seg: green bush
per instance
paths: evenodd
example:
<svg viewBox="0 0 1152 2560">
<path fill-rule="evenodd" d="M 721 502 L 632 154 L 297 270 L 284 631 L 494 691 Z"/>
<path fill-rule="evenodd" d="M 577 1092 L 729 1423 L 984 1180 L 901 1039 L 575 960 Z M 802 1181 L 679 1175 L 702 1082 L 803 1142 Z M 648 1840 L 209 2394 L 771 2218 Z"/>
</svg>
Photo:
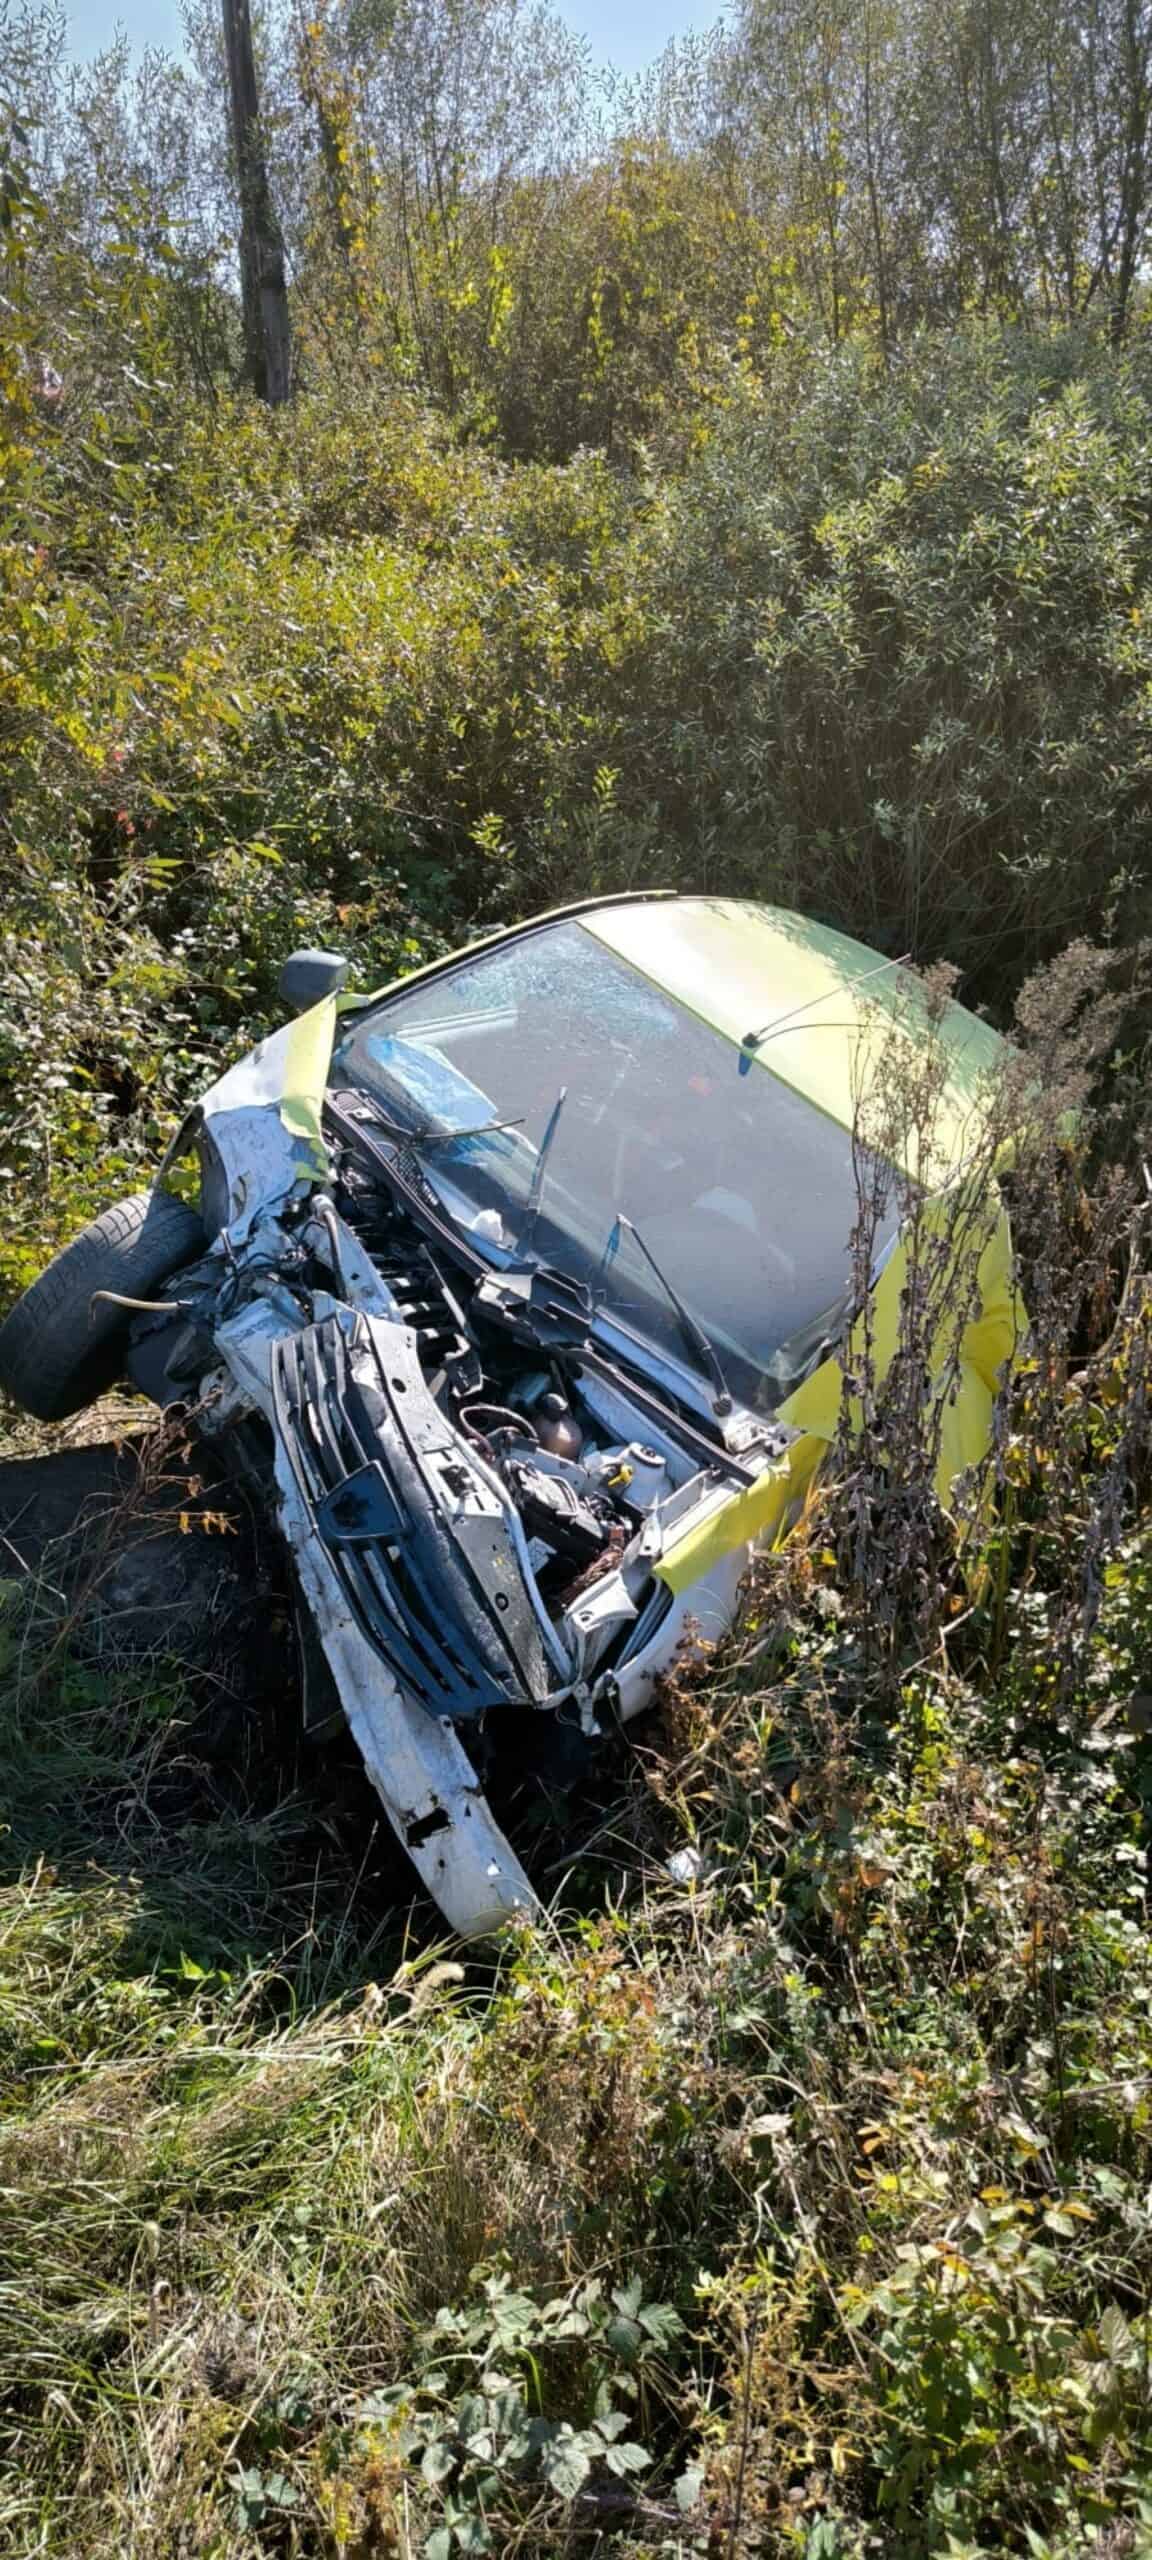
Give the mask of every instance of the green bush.
<svg viewBox="0 0 1152 2560">
<path fill-rule="evenodd" d="M 809 908 L 888 948 L 956 960 L 972 996 L 1003 1004 L 1033 962 L 1080 931 L 1122 935 L 1140 926 L 1149 888 L 1151 408 L 1143 354 L 990 332 L 923 342 L 887 374 L 855 347 L 737 391 L 676 475 L 649 482 L 587 454 L 564 466 L 507 466 L 403 403 L 319 393 L 274 423 L 234 395 L 204 406 L 165 387 L 162 313 L 131 363 L 48 419 L 9 399 L 10 516 L 1 563 L 11 682 L 3 735 L 5 988 L 0 1003 L 12 1281 L 81 1209 L 154 1154 L 160 1132 L 220 1052 L 242 1046 L 273 1011 L 276 965 L 294 939 L 346 943 L 368 983 L 487 924 L 574 894 L 644 883 L 749 891 Z"/>
<path fill-rule="evenodd" d="M 682 478 L 653 492 L 632 541 L 628 587 L 635 609 L 612 679 L 617 744 L 603 743 L 648 812 L 653 844 L 685 880 L 760 890 L 848 925 L 887 949 L 955 959 L 975 996 L 1001 1001 L 1025 969 L 1080 931 L 1140 930 L 1149 895 L 1149 515 L 1152 415 L 1144 356 L 1122 362 L 1074 342 L 975 332 L 917 344 L 886 374 L 860 349 L 811 363 L 735 407 Z"/>
<path fill-rule="evenodd" d="M 1151 2548 L 1152 2008 L 1147 1871 L 1152 1557 L 1147 1522 L 1147 1294 L 1128 1193 L 1093 1225 L 1072 1156 L 1030 1208 L 1048 1278 L 1032 1303 L 1044 1345 L 1002 1411 L 996 1530 L 967 1579 L 915 1466 L 867 1454 L 797 1553 L 765 1569 L 736 1642 L 705 1682 L 676 1688 L 568 1881 L 569 1917 L 508 1947 L 490 1974 L 412 1954 L 362 1838 L 270 1714 L 216 1756 L 188 1673 L 99 1651 L 45 1574 L 0 1582 L 0 2551 L 72 2560 L 365 2560 L 476 2551 L 820 2560 L 1137 2560 Z M 648 140 L 555 186 L 502 179 L 509 253 L 468 223 L 467 185 L 429 217 L 390 349 L 359 342 L 385 219 L 338 60 L 328 101 L 337 230 L 312 240 L 301 398 L 269 417 L 230 378 L 236 319 L 212 247 L 176 248 L 114 113 L 73 120 L 70 170 L 34 183 L 27 132 L 0 102 L 0 894 L 0 1287 L 20 1288 L 67 1230 L 154 1164 L 187 1099 L 275 1016 L 277 965 L 294 941 L 343 944 L 363 986 L 550 900 L 653 883 L 781 898 L 925 961 L 944 953 L 1002 1016 L 1033 965 L 1077 935 L 1136 940 L 1149 910 L 1152 401 L 1145 339 L 968 323 L 899 340 L 873 306 L 858 169 L 835 350 L 813 311 L 842 252 L 810 181 L 841 190 L 838 118 L 774 209 L 746 136 L 742 168 Z M 1099 1314 L 1121 1267 L 1131 1280 L 1120 1343 L 1071 1376 L 1084 1306 Z M 51 26 L 0 8 L 47 97 Z M 1004 266 L 986 211 L 965 252 L 974 277 Z M 674 1844 L 696 1851 L 688 1886 L 665 1871 Z"/>
</svg>

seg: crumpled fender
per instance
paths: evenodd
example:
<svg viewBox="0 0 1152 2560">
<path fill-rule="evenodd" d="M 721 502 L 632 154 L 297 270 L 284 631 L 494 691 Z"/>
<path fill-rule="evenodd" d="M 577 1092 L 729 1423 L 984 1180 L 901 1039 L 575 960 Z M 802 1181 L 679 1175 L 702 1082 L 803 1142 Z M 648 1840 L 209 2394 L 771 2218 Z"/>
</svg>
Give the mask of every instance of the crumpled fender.
<svg viewBox="0 0 1152 2560">
<path fill-rule="evenodd" d="M 226 1174 L 230 1223 L 235 1238 L 245 1237 L 259 1214 L 276 1211 L 298 1186 L 303 1192 L 327 1178 L 330 1167 L 321 1118 L 340 1013 L 375 1000 L 357 993 L 326 998 L 268 1036 L 206 1091 L 195 1116 L 195 1124 L 206 1129 Z M 187 1134 L 187 1127 L 170 1148 L 166 1164 L 177 1153 Z"/>
<path fill-rule="evenodd" d="M 161 1175 L 182 1155 L 197 1132 L 205 1131 L 227 1195 L 218 1202 L 219 1223 L 228 1227 L 234 1242 L 244 1242 L 260 1215 L 274 1213 L 294 1193 L 304 1196 L 329 1170 L 320 1116 L 335 1034 L 336 1006 L 331 997 L 271 1034 L 209 1087 L 170 1145 L 160 1168 Z"/>
</svg>

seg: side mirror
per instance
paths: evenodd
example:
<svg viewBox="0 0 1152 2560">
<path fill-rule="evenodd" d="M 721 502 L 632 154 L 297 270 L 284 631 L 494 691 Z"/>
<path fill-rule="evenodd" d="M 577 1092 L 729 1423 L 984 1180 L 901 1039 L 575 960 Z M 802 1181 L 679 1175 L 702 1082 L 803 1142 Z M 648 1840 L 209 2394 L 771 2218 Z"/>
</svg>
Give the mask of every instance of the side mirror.
<svg viewBox="0 0 1152 2560">
<path fill-rule="evenodd" d="M 281 966 L 277 982 L 279 996 L 288 1010 L 300 1014 L 340 989 L 347 977 L 349 962 L 342 956 L 316 949 L 299 949 L 290 954 Z"/>
</svg>

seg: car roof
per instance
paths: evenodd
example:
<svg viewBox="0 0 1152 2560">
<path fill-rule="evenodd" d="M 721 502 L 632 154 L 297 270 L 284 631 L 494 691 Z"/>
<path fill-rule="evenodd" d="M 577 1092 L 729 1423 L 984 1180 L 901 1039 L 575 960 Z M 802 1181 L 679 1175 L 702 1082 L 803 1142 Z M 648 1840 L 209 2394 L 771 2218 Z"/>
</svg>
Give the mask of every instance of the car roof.
<svg viewBox="0 0 1152 2560">
<path fill-rule="evenodd" d="M 1009 1047 L 998 1031 L 952 999 L 936 1017 L 920 978 L 896 960 L 800 913 L 745 899 L 683 896 L 657 902 L 624 901 L 587 908 L 579 918 L 585 929 L 745 1052 L 749 1062 L 772 1073 L 848 1130 L 854 1127 L 860 1091 L 895 1028 L 912 1042 L 936 1029 L 944 1052 L 945 1074 L 933 1132 L 934 1178 L 941 1178 L 965 1159 L 975 1140 L 990 1082 Z M 907 1166 L 923 1179 L 928 1167 Z"/>
</svg>

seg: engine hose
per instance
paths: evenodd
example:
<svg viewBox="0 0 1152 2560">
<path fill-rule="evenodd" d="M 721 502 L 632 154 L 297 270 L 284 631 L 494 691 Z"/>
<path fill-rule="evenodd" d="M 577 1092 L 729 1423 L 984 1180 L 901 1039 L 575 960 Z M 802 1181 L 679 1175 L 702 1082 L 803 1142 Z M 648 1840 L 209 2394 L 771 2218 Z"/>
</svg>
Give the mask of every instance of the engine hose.
<svg viewBox="0 0 1152 2560">
<path fill-rule="evenodd" d="M 176 1301 L 154 1301 L 127 1295 L 113 1290 L 102 1289 L 92 1293 L 89 1302 L 90 1311 L 97 1303 L 107 1303 L 132 1311 L 155 1313 L 174 1314 L 185 1312 L 188 1302 Z"/>
<path fill-rule="evenodd" d="M 314 1203 L 314 1214 L 327 1233 L 331 1254 L 334 1275 L 345 1298 L 350 1294 L 343 1261 L 339 1220 L 331 1203 L 324 1199 Z"/>
<path fill-rule="evenodd" d="M 511 1431 L 534 1447 L 539 1447 L 539 1436 L 529 1419 L 510 1408 L 495 1404 L 479 1401 L 460 1406 L 460 1421 L 470 1436 L 490 1444 L 492 1431 Z"/>
</svg>

